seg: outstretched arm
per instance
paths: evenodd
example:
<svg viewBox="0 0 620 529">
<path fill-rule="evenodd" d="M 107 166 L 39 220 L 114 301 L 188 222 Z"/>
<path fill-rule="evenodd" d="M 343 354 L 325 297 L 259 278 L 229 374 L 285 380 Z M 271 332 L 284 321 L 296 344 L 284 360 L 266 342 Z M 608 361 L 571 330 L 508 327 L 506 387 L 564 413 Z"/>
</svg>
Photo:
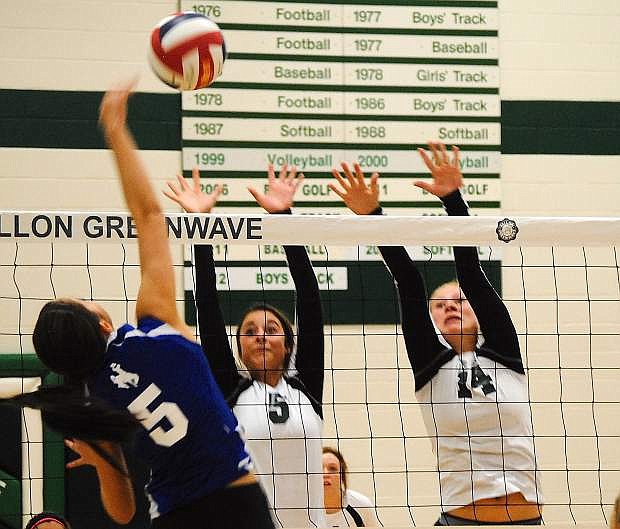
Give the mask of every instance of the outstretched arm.
<svg viewBox="0 0 620 529">
<path fill-rule="evenodd" d="M 99 119 L 107 142 L 114 154 L 126 203 L 135 222 L 138 233 L 138 243 L 140 260 L 141 280 L 136 306 L 136 317 L 152 316 L 170 324 L 191 340 L 192 333 L 179 316 L 176 306 L 174 273 L 163 212 L 149 181 L 147 172 L 138 154 L 134 140 L 127 126 L 127 102 L 133 84 L 126 84 L 118 89 L 107 92 L 102 99 Z"/>
<path fill-rule="evenodd" d="M 285 250 L 289 267 L 296 288 L 297 340 L 296 361 L 295 365 L 299 378 L 317 401 L 322 404 L 323 396 L 324 372 L 324 331 L 321 302 L 318 283 L 310 260 L 304 247 L 300 246 L 285 246 Z"/>
<path fill-rule="evenodd" d="M 68 439 L 64 441 L 66 446 L 78 454 L 79 458 L 66 464 L 68 469 L 75 468 L 82 466 L 93 466 L 96 470 L 99 482 L 101 499 L 105 510 L 112 520 L 119 524 L 128 524 L 133 518 L 136 510 L 134 493 L 132 483 L 128 474 L 123 452 L 119 445 L 109 442 L 97 441 L 99 448 L 107 454 L 116 464 L 117 469 L 108 462 L 92 447 L 91 443 L 75 439 Z M 122 474 L 118 469 L 124 470 Z"/>
<path fill-rule="evenodd" d="M 401 323 L 409 357 L 416 379 L 416 388 L 420 388 L 432 377 L 438 358 L 436 353 L 444 348 L 439 341 L 428 310 L 426 291 L 422 276 L 404 247 L 379 247 L 380 251 L 385 262 L 397 285 L 401 311 Z M 340 185 L 330 184 L 330 188 L 341 197 L 347 206 L 357 214 L 381 214 L 379 199 L 378 173 L 373 173 L 368 186 L 359 164 L 354 164 L 353 172 L 345 162 L 342 166 L 345 178 L 335 168 L 332 172 Z"/>
<path fill-rule="evenodd" d="M 297 337 L 296 361 L 295 365 L 300 379 L 317 402 L 322 403 L 324 372 L 324 344 L 322 311 L 318 283 L 309 258 L 304 246 L 284 246 L 287 260 L 296 291 Z M 295 166 L 289 169 L 286 165 L 282 167 L 277 177 L 271 164 L 268 169 L 268 190 L 264 194 L 253 188 L 248 189 L 259 205 L 271 214 L 290 214 L 296 191 L 303 180 L 303 174 L 298 175 Z"/>
<path fill-rule="evenodd" d="M 503 364 L 523 374 L 523 370 L 518 337 L 507 309 L 481 268 L 476 247 L 454 247 L 455 261 L 459 283 L 478 319 L 481 331 L 485 339 L 485 344 L 496 352 Z M 451 160 L 444 143 L 429 143 L 431 157 L 422 148 L 419 151 L 433 178 L 433 183 L 416 182 L 415 185 L 424 189 L 441 199 L 449 216 L 469 216 L 468 207 L 461 194 L 462 178 L 459 161 L 459 148 L 452 147 L 453 155 Z"/>
<path fill-rule="evenodd" d="M 202 347 L 217 383 L 225 397 L 229 396 L 237 386 L 241 377 L 238 371 L 230 345 L 216 287 L 216 276 L 212 245 L 194 245 L 195 259 L 196 300 L 198 324 Z M 163 193 L 189 213 L 209 213 L 214 206 L 221 191 L 221 186 L 217 186 L 212 194 L 206 194 L 201 191 L 199 170 L 195 168 L 192 172 L 192 186 L 181 175 L 177 175 L 177 182 L 168 182 L 169 189 Z"/>
</svg>

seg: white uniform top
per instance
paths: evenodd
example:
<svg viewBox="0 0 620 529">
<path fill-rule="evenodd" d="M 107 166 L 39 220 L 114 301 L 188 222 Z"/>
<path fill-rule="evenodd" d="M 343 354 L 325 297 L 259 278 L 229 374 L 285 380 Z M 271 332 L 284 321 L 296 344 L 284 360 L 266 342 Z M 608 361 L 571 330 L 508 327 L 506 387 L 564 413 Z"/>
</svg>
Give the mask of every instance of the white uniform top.
<svg viewBox="0 0 620 529">
<path fill-rule="evenodd" d="M 359 526 L 351 512 L 352 509 L 357 514 L 363 523 L 362 527 L 379 527 L 379 522 L 376 516 L 373 505 L 369 498 L 360 493 L 347 488 L 343 500 L 343 509 L 331 514 L 326 514 L 327 527 L 331 528 L 352 527 Z"/>
<path fill-rule="evenodd" d="M 537 474 L 533 439 L 531 411 L 529 402 L 526 376 L 473 352 L 466 352 L 453 358 L 440 367 L 436 375 L 415 394 L 422 409 L 423 419 L 438 461 L 441 503 L 444 511 L 449 511 L 481 499 L 521 492 L 528 501 L 543 503 Z"/>
<path fill-rule="evenodd" d="M 272 513 L 276 527 L 325 527 L 322 458 L 322 444 L 321 440 L 323 423 L 306 394 L 282 378 L 274 388 L 254 379 L 251 385 L 240 393 L 233 410 L 244 433 L 254 464 L 255 470 L 267 495 L 270 505 L 277 511 Z"/>
</svg>

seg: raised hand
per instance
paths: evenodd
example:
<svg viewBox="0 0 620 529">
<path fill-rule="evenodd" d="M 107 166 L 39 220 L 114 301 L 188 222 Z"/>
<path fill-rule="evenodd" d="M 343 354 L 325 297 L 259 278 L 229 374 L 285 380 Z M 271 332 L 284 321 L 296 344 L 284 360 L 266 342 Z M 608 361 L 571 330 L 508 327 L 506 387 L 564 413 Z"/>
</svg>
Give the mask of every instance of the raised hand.
<svg viewBox="0 0 620 529">
<path fill-rule="evenodd" d="M 289 171 L 287 165 L 283 165 L 276 179 L 274 167 L 270 164 L 268 168 L 268 188 L 265 194 L 252 187 L 248 187 L 248 191 L 252 194 L 258 204 L 270 213 L 274 213 L 284 211 L 291 208 L 294 202 L 294 196 L 305 175 L 301 173 L 297 176 L 297 169 L 293 166 Z"/>
<path fill-rule="evenodd" d="M 127 118 L 127 105 L 128 99 L 138 80 L 134 78 L 123 83 L 117 87 L 105 93 L 100 104 L 99 113 L 99 122 L 108 137 L 116 131 L 125 126 Z"/>
<path fill-rule="evenodd" d="M 452 145 L 452 159 L 451 161 L 444 144 L 440 142 L 428 142 L 429 148 L 432 154 L 432 160 L 423 148 L 417 150 L 430 171 L 433 179 L 432 183 L 421 181 L 414 182 L 414 185 L 440 198 L 445 196 L 458 189 L 463 186 L 463 177 L 460 169 L 459 156 L 460 151 L 458 147 Z"/>
<path fill-rule="evenodd" d="M 198 168 L 192 169 L 192 179 L 193 183 L 192 187 L 179 173 L 177 176 L 177 183 L 173 181 L 166 181 L 169 189 L 162 191 L 166 196 L 178 204 L 188 213 L 208 213 L 215 205 L 219 196 L 223 190 L 221 185 L 216 185 L 214 191 L 210 194 L 202 193 L 200 185 L 200 176 Z"/>
<path fill-rule="evenodd" d="M 332 173 L 340 185 L 339 187 L 332 183 L 328 184 L 330 189 L 335 193 L 342 198 L 347 207 L 356 214 L 361 215 L 369 214 L 379 207 L 379 192 L 378 179 L 379 175 L 376 171 L 371 175 L 369 185 L 366 183 L 363 171 L 358 163 L 354 163 L 353 167 L 356 174 L 352 173 L 348 165 L 342 161 L 341 166 L 346 177 L 346 181 L 337 169 L 332 169 Z"/>
</svg>

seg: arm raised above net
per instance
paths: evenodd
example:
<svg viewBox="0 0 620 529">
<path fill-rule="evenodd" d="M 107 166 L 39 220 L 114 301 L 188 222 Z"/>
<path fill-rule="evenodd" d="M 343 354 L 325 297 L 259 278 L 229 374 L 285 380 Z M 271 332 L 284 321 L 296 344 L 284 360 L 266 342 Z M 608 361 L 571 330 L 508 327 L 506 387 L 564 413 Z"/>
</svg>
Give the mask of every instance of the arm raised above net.
<svg viewBox="0 0 620 529">
<path fill-rule="evenodd" d="M 322 404 L 324 377 L 324 332 L 321 301 L 318 282 L 306 250 L 303 246 L 284 246 L 290 271 L 295 285 L 296 295 L 297 332 L 296 368 L 299 378 L 317 401 Z"/>
<path fill-rule="evenodd" d="M 459 283 L 477 318 L 487 347 L 493 350 L 495 359 L 519 373 L 524 373 L 517 334 L 507 309 L 481 268 L 476 247 L 454 247 L 455 262 Z M 431 153 L 431 157 L 421 148 L 419 152 L 433 179 L 432 183 L 416 182 L 415 185 L 440 198 L 449 216 L 469 216 L 468 207 L 462 197 L 460 190 L 463 184 L 459 160 L 459 148 L 452 146 L 453 156 L 451 160 L 444 144 L 430 142 L 429 146 Z"/>
<path fill-rule="evenodd" d="M 440 358 L 439 353 L 447 348 L 439 340 L 429 312 L 426 289 L 422 276 L 404 247 L 379 247 L 383 259 L 395 281 L 398 291 L 401 315 L 401 324 L 408 355 L 415 377 L 417 391 L 429 381 L 436 372 Z"/>
<path fill-rule="evenodd" d="M 439 360 L 438 353 L 445 348 L 439 340 L 429 312 L 426 291 L 423 279 L 419 271 L 403 247 L 379 247 L 382 256 L 397 285 L 401 312 L 401 322 L 409 359 L 415 376 L 417 389 L 421 388 L 435 374 Z M 364 175 L 359 164 L 354 164 L 354 173 L 345 162 L 341 164 L 346 179 L 341 176 L 338 170 L 334 169 L 332 173 L 339 183 L 339 187 L 330 183 L 330 188 L 343 199 L 348 208 L 357 214 L 382 214 L 379 201 L 378 173 L 373 173 L 367 186 Z"/>
<path fill-rule="evenodd" d="M 180 317 L 176 307 L 174 274 L 163 211 L 150 184 L 147 172 L 138 154 L 134 140 L 126 124 L 127 110 L 127 103 L 133 83 L 128 83 L 118 89 L 107 92 L 103 97 L 100 108 L 100 121 L 107 142 L 114 154 L 126 203 L 136 223 L 140 261 L 141 281 L 136 304 L 136 317 L 152 316 L 171 325 L 189 339 L 193 338 L 191 332 Z"/>
<path fill-rule="evenodd" d="M 477 247 L 454 247 L 455 262 L 459 283 L 477 318 L 487 347 L 491 348 L 497 355 L 499 361 L 508 367 L 520 373 L 524 373 L 518 336 L 506 306 L 493 287 L 481 267 Z M 441 198 L 449 216 L 465 216 L 469 215 L 468 207 L 458 189 Z"/>
<path fill-rule="evenodd" d="M 322 311 L 318 283 L 309 258 L 304 246 L 284 246 L 290 272 L 294 282 L 296 291 L 297 333 L 296 368 L 300 379 L 317 402 L 322 403 L 324 375 L 324 344 Z M 268 189 L 266 193 L 262 193 L 253 188 L 248 189 L 259 205 L 271 214 L 290 214 L 296 192 L 304 177 L 303 173 L 298 175 L 295 167 L 288 168 L 285 164 L 281 169 L 277 177 L 271 164 L 268 168 Z"/>
<path fill-rule="evenodd" d="M 194 245 L 195 263 L 196 301 L 198 326 L 201 339 L 202 348 L 208 360 L 215 379 L 225 397 L 229 396 L 237 386 L 241 378 L 236 365 L 226 330 L 225 323 L 218 297 L 213 249 L 211 245 Z M 168 190 L 163 191 L 165 195 L 183 208 L 187 213 L 209 213 L 215 205 L 222 188 L 218 184 L 210 195 L 201 191 L 199 170 L 195 167 L 192 172 L 192 186 L 179 174 L 176 182 L 168 181 Z"/>
<path fill-rule="evenodd" d="M 218 385 L 225 397 L 230 396 L 242 378 L 238 371 L 228 337 L 216 286 L 216 275 L 213 254 L 213 247 L 209 245 L 194 245 L 196 273 L 196 302 L 198 323 L 202 346 Z"/>
</svg>

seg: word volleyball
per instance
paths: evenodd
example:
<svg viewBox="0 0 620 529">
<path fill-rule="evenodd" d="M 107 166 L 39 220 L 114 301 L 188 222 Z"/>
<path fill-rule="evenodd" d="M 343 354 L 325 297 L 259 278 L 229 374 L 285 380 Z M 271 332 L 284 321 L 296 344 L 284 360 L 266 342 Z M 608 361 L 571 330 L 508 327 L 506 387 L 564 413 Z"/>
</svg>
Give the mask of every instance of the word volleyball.
<svg viewBox="0 0 620 529">
<path fill-rule="evenodd" d="M 57 240 L 82 239 L 124 240 L 138 238 L 137 230 L 132 216 L 119 214 L 41 213 L 20 213 L 0 212 L 0 239 L 53 239 Z M 181 240 L 262 240 L 262 218 L 258 217 L 230 216 L 166 215 L 166 222 L 169 238 Z"/>
</svg>

